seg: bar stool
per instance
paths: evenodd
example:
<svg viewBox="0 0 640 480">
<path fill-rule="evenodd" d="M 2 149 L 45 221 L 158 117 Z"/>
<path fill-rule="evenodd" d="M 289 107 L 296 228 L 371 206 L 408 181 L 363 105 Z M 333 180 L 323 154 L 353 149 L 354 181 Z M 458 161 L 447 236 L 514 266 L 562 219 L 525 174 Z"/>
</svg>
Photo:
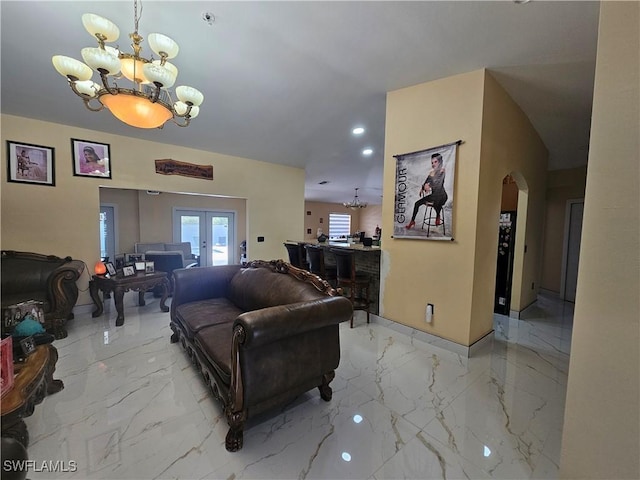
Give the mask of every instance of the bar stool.
<svg viewBox="0 0 640 480">
<path fill-rule="evenodd" d="M 370 308 L 369 291 L 371 278 L 369 274 L 357 271 L 355 264 L 355 252 L 351 250 L 336 248 L 329 251 L 334 254 L 336 259 L 337 275 L 337 287 L 345 287 L 349 289 L 349 298 L 352 304 L 354 310 L 365 310 L 367 313 L 367 324 L 370 320 Z M 350 323 L 350 327 L 353 328 L 353 314 Z"/>
<path fill-rule="evenodd" d="M 443 236 L 447 235 L 446 234 L 445 221 L 444 209 L 441 210 L 441 223 L 436 225 L 437 214 L 434 207 L 432 202 L 428 202 L 425 206 L 425 211 L 422 226 L 423 231 L 426 224 L 427 228 L 427 236 L 429 236 L 431 226 L 432 227 L 437 227 L 441 226 Z"/>
<path fill-rule="evenodd" d="M 337 268 L 333 266 L 326 266 L 324 258 L 324 251 L 322 247 L 307 244 L 303 247 L 306 249 L 309 266 L 309 271 L 317 275 L 321 278 L 329 282 L 330 284 L 335 285 L 337 278 Z"/>
<path fill-rule="evenodd" d="M 286 243 L 285 241 L 284 245 L 287 250 L 289 258 L 289 263 L 294 266 L 301 269 L 308 270 L 308 264 L 306 260 L 306 255 L 304 250 L 301 244 L 295 243 Z"/>
</svg>

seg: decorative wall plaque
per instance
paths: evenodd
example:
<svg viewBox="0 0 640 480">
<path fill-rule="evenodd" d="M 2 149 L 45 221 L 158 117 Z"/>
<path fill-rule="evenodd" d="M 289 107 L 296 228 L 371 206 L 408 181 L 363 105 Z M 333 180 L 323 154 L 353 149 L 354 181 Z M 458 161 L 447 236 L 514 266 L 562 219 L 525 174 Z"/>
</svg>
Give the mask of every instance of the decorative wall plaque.
<svg viewBox="0 0 640 480">
<path fill-rule="evenodd" d="M 213 180 L 213 165 L 199 165 L 178 161 L 171 159 L 157 159 L 155 161 L 156 173 L 167 175 L 177 175 L 202 179 Z"/>
</svg>

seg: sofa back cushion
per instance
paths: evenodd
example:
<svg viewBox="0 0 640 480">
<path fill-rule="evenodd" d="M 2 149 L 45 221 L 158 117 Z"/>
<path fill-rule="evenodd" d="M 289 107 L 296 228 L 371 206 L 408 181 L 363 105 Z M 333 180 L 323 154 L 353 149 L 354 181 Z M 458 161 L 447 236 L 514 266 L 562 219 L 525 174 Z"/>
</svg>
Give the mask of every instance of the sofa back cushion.
<svg viewBox="0 0 640 480">
<path fill-rule="evenodd" d="M 288 274 L 275 272 L 267 268 L 243 268 L 235 274 L 230 283 L 229 298 L 236 306 L 245 311 L 251 311 L 274 306 L 313 300 L 327 296 L 315 288 L 312 284 L 299 280 Z"/>
<path fill-rule="evenodd" d="M 145 253 L 148 251 L 165 251 L 166 249 L 164 243 L 136 243 L 134 247 L 136 253 Z"/>
<path fill-rule="evenodd" d="M 28 292 L 41 292 L 41 297 L 46 297 L 47 287 L 47 281 L 52 272 L 67 261 L 62 259 L 58 260 L 44 261 L 34 259 L 3 257 L 1 263 L 1 274 L 2 296 L 15 293 Z"/>
</svg>

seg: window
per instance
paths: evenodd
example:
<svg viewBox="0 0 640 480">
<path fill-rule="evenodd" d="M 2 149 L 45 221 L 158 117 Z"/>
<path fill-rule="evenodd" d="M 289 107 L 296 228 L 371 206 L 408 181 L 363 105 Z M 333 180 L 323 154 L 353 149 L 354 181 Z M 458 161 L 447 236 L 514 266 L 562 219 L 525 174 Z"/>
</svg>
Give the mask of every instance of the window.
<svg viewBox="0 0 640 480">
<path fill-rule="evenodd" d="M 117 248 L 116 214 L 117 214 L 115 205 L 101 204 L 100 206 L 99 221 L 100 243 L 100 254 L 101 258 L 109 257 L 109 261 L 114 262 Z"/>
<path fill-rule="evenodd" d="M 351 228 L 350 224 L 351 220 L 351 216 L 347 214 L 335 213 L 329 213 L 329 238 L 347 237 L 350 233 Z"/>
</svg>

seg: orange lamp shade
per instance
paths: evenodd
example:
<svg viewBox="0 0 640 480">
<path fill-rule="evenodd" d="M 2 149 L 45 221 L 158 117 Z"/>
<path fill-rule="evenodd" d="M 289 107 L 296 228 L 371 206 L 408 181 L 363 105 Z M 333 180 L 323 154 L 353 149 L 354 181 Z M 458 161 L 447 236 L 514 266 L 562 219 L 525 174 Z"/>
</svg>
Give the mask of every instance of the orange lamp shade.
<svg viewBox="0 0 640 480">
<path fill-rule="evenodd" d="M 98 275 L 103 275 L 107 272 L 105 264 L 101 261 L 97 261 L 94 267 L 94 272 Z"/>
</svg>

